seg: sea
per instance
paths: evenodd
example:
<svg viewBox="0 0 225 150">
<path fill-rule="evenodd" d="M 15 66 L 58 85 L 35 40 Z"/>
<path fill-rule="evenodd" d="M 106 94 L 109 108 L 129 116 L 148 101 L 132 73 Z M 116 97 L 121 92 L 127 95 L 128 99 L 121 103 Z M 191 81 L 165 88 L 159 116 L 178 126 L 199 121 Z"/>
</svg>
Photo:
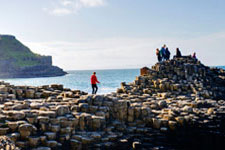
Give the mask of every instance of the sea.
<svg viewBox="0 0 225 150">
<path fill-rule="evenodd" d="M 0 79 L 11 84 L 16 85 L 20 85 L 37 86 L 53 84 L 63 84 L 65 88 L 71 88 L 69 89 L 79 90 L 90 93 L 92 92 L 92 90 L 90 82 L 90 78 L 93 72 L 95 71 L 98 79 L 100 82 L 100 84 L 98 84 L 98 94 L 105 94 L 113 92 L 116 92 L 117 88 L 119 88 L 122 81 L 127 83 L 132 82 L 134 81 L 136 77 L 140 75 L 140 69 L 113 69 L 111 70 L 80 70 L 68 71 L 67 70 L 68 74 L 64 76 L 54 77 L 33 78 L 24 78 L 4 79 Z M 215 67 L 225 69 L 225 66 L 217 66 Z"/>
<path fill-rule="evenodd" d="M 105 94 L 113 92 L 116 92 L 117 88 L 119 88 L 122 81 L 127 83 L 132 82 L 135 80 L 136 76 L 139 76 L 140 72 L 139 69 L 113 69 L 111 70 L 82 70 L 66 71 L 68 74 L 64 76 L 52 77 L 32 78 L 22 78 L 4 79 L 0 79 L 13 85 L 22 85 L 37 86 L 53 84 L 63 84 L 65 88 L 71 88 L 69 89 L 79 90 L 90 93 L 92 92 L 92 90 L 90 82 L 90 78 L 94 71 L 96 72 L 97 79 L 101 82 L 98 85 L 98 90 L 97 94 Z"/>
</svg>

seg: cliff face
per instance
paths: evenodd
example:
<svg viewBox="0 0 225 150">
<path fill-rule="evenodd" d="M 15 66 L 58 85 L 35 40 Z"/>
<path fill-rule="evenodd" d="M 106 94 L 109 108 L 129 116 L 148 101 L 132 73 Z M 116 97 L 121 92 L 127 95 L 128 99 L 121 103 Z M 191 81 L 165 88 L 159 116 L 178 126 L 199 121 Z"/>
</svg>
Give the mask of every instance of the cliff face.
<svg viewBox="0 0 225 150">
<path fill-rule="evenodd" d="M 33 53 L 29 48 L 25 46 L 17 40 L 14 36 L 8 35 L 0 35 L 0 78 L 17 78 L 42 77 L 59 76 L 67 74 L 63 70 L 58 67 L 54 66 L 52 66 L 52 57 L 50 56 L 42 56 L 38 54 Z"/>
</svg>

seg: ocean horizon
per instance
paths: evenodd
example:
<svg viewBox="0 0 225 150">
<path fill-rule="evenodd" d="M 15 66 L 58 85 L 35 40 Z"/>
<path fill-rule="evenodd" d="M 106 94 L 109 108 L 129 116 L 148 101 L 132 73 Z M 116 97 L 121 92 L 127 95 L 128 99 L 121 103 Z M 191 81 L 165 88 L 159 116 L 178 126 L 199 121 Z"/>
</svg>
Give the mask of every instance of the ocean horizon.
<svg viewBox="0 0 225 150">
<path fill-rule="evenodd" d="M 100 81 L 100 84 L 98 84 L 98 93 L 96 94 L 105 94 L 109 93 L 114 92 L 120 87 L 121 82 L 124 82 L 129 83 L 134 81 L 136 77 L 140 75 L 140 69 L 103 69 L 105 70 L 69 70 L 67 75 L 64 76 L 52 77 L 28 78 L 18 78 L 4 79 L 0 79 L 1 80 L 10 83 L 10 84 L 15 85 L 38 86 L 54 84 L 63 84 L 65 88 L 69 88 L 75 90 L 79 90 L 90 93 L 92 92 L 92 90 L 90 82 L 90 78 L 93 72 L 94 71 L 97 73 L 98 80 Z M 225 69 L 225 66 L 212 66 L 215 67 Z"/>
<path fill-rule="evenodd" d="M 1 80 L 9 83 L 13 85 L 21 85 L 34 86 L 38 86 L 54 84 L 63 84 L 65 88 L 69 88 L 75 90 L 79 90 L 90 93 L 92 92 L 92 90 L 90 82 L 90 78 L 93 72 L 95 71 L 98 79 L 100 82 L 100 84 L 98 84 L 98 93 L 96 94 L 105 94 L 113 92 L 116 92 L 116 89 L 120 87 L 121 82 L 133 82 L 135 79 L 140 73 L 139 74 L 139 69 L 106 69 L 104 70 L 69 70 L 67 74 L 63 76 L 51 77 L 30 78 L 18 78 L 4 79 L 0 79 Z"/>
</svg>

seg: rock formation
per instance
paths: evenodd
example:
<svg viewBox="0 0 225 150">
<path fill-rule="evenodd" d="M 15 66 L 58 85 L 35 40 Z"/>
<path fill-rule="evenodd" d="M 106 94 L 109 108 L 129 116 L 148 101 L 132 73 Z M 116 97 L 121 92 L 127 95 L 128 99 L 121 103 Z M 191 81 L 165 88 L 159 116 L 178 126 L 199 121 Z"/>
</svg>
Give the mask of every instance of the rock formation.
<svg viewBox="0 0 225 150">
<path fill-rule="evenodd" d="M 42 56 L 34 53 L 30 51 L 30 49 L 25 46 L 17 40 L 14 36 L 8 35 L 0 35 L 0 78 L 21 78 L 40 77 L 44 77 L 59 76 L 67 74 L 63 70 L 58 67 L 54 66 L 52 66 L 52 57 L 50 56 Z"/>
<path fill-rule="evenodd" d="M 3 150 L 21 150 L 19 148 L 15 146 L 14 142 L 9 138 L 6 136 L 0 136 L 0 141 L 1 145 L 0 143 L 0 149 Z"/>
<path fill-rule="evenodd" d="M 37 87 L 25 86 L 14 86 L 4 82 L 0 82 L 0 99 L 1 103 L 0 108 L 0 135 L 7 135 L 20 149 L 46 150 L 55 149 L 69 149 L 73 150 L 80 149 L 126 149 L 131 148 L 138 149 L 142 148 L 151 149 L 158 149 L 169 148 L 167 136 L 179 139 L 186 137 L 183 132 L 190 134 L 189 129 L 196 135 L 201 131 L 210 137 L 212 132 L 222 137 L 221 143 L 224 143 L 225 103 L 224 97 L 225 81 L 225 71 L 219 69 L 206 67 L 197 60 L 190 57 L 177 58 L 157 64 L 150 69 L 146 68 L 141 70 L 142 75 L 137 77 L 133 83 L 121 83 L 121 87 L 114 93 L 103 95 L 93 95 L 77 90 L 73 90 L 65 88 L 61 85 L 49 85 Z M 212 144 L 214 150 L 218 144 Z M 192 135 L 188 140 L 195 139 Z M 202 139 L 197 139 L 198 144 Z M 182 133 L 183 137 L 177 136 Z"/>
</svg>

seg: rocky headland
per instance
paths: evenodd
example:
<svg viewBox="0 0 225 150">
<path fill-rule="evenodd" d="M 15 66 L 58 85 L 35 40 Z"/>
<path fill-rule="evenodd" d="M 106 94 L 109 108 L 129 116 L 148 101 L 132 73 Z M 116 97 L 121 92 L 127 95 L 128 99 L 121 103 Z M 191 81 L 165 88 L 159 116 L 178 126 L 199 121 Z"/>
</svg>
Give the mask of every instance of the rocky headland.
<svg viewBox="0 0 225 150">
<path fill-rule="evenodd" d="M 11 149 L 16 149 L 15 146 L 21 149 L 45 150 L 70 149 L 72 150 L 81 149 L 152 149 L 156 150 L 163 149 L 220 149 L 224 146 L 225 138 L 225 70 L 205 66 L 199 61 L 189 56 L 186 56 L 155 64 L 151 69 L 146 67 L 141 69 L 141 75 L 136 78 L 134 82 L 130 83 L 121 83 L 121 87 L 116 92 L 103 95 L 90 95 L 79 90 L 72 90 L 56 84 L 36 87 L 30 86 L 16 86 L 3 82 L 0 83 L 0 135 L 4 135 L 11 139 L 10 143 L 16 144 L 12 146 L 4 145 Z"/>
<path fill-rule="evenodd" d="M 16 36 L 6 35 L 0 35 L 0 78 L 23 78 L 42 77 L 46 77 L 61 76 L 67 74 L 61 68 L 52 65 L 52 57 L 50 56 L 42 56 L 38 54 L 33 53 L 29 48 L 25 46 L 14 37 Z"/>
</svg>

